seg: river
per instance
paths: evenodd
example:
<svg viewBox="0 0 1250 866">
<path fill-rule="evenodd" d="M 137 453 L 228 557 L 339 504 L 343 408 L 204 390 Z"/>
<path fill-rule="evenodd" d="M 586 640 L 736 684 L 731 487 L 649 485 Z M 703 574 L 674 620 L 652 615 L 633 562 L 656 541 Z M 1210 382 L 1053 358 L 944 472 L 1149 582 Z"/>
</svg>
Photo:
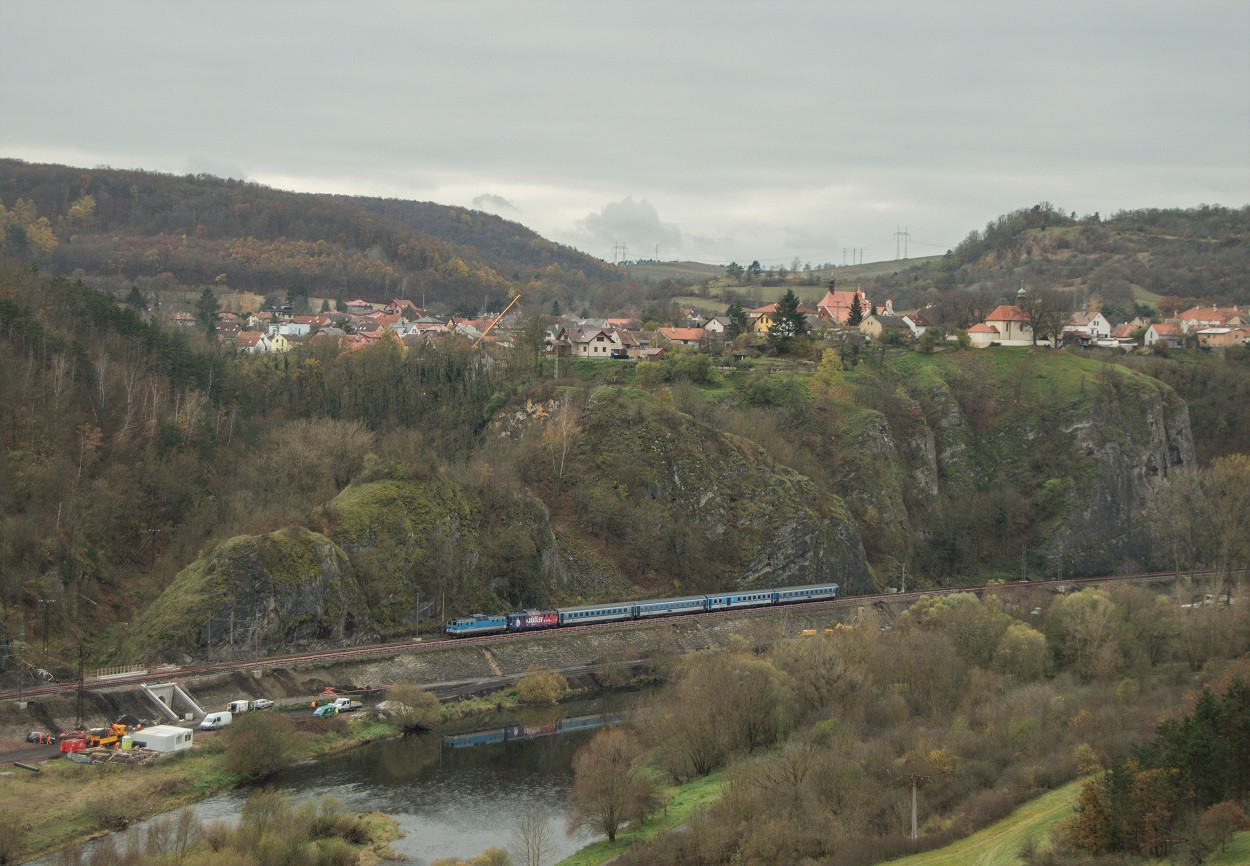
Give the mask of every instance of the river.
<svg viewBox="0 0 1250 866">
<path fill-rule="evenodd" d="M 616 723 L 635 695 L 569 702 L 557 707 L 516 711 L 462 724 L 459 729 L 387 740 L 361 746 L 329 758 L 292 767 L 267 781 L 267 785 L 289 792 L 296 801 L 331 794 L 355 812 L 384 812 L 393 818 L 404 836 L 391 844 L 393 849 L 417 865 L 450 856 L 468 859 L 492 845 L 508 846 L 517 823 L 529 810 L 537 810 L 547 823 L 550 846 L 543 863 L 554 863 L 594 840 L 595 836 L 583 833 L 566 834 L 567 796 L 572 784 L 572 754 L 593 736 L 595 728 Z M 210 797 L 191 806 L 204 824 L 218 819 L 234 822 L 253 788 L 246 786 Z M 36 863 L 54 864 L 63 861 L 51 856 Z M 91 851 L 91 842 L 78 850 L 85 855 Z"/>
</svg>

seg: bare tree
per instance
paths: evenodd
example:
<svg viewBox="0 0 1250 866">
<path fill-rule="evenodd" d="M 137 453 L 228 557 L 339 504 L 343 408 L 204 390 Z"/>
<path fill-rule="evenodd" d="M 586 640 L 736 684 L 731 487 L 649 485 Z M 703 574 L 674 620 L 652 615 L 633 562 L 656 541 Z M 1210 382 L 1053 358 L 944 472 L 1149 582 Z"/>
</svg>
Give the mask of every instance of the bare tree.
<svg viewBox="0 0 1250 866">
<path fill-rule="evenodd" d="M 567 822 L 571 829 L 582 827 L 605 833 L 613 842 L 619 828 L 626 823 L 640 821 L 652 810 L 656 800 L 655 783 L 635 762 L 642 752 L 642 746 L 632 734 L 617 728 L 608 728 L 599 731 L 592 740 L 578 751 L 573 760 L 574 784 L 570 797 L 571 807 Z"/>
<path fill-rule="evenodd" d="M 554 842 L 550 828 L 542 812 L 537 807 L 527 811 L 514 826 L 509 851 L 518 866 L 542 866 L 544 856 L 548 854 Z"/>
<path fill-rule="evenodd" d="M 1062 330 L 1070 315 L 1071 294 L 1055 288 L 1045 288 L 1032 291 L 1025 296 L 1018 305 L 1029 321 L 1032 334 L 1032 341 L 1035 346 L 1039 338 L 1051 337 L 1055 346 L 1059 344 Z"/>
</svg>

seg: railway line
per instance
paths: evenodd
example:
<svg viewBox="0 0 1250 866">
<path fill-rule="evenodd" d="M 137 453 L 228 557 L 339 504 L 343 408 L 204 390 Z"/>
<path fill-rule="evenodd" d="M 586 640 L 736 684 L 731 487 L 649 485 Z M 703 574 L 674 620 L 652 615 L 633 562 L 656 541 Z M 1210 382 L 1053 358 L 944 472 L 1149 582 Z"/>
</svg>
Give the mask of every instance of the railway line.
<svg viewBox="0 0 1250 866">
<path fill-rule="evenodd" d="M 450 638 L 440 637 L 283 655 L 249 660 L 162 667 L 130 674 L 88 679 L 83 682 L 83 689 L 98 690 L 134 685 L 157 678 L 181 679 L 260 668 L 287 668 L 302 665 L 366 660 L 408 653 L 435 651 L 449 646 L 478 645 L 489 646 L 503 641 L 560 639 L 565 634 L 636 630 L 649 627 L 657 622 L 692 621 L 710 617 L 754 617 L 774 615 L 781 611 L 872 604 L 913 600 L 925 595 L 946 595 L 964 592 L 982 593 L 988 590 L 999 592 L 1041 588 L 1060 592 L 1067 588 L 1116 582 L 1148 582 L 1180 579 L 1200 579 L 1214 575 L 1212 570 L 1185 572 L 1159 572 L 1040 581 L 1023 581 L 985 586 L 917 590 L 909 592 L 839 597 L 835 599 L 794 603 L 779 607 L 762 607 L 707 611 L 666 618 L 567 626 L 558 629 Z M 29 698 L 73 692 L 79 688 L 79 681 L 34 685 L 21 689 L 22 698 Z M 0 699 L 17 698 L 19 690 L 0 691 Z"/>
</svg>

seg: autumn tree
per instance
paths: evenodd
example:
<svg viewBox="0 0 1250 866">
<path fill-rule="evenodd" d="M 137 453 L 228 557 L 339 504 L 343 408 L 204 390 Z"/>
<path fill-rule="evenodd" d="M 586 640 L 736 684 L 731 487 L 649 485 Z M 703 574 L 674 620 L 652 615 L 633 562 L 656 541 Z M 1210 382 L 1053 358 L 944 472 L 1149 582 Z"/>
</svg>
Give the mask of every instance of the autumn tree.
<svg viewBox="0 0 1250 866">
<path fill-rule="evenodd" d="M 387 691 L 387 701 L 390 706 L 390 719 L 405 731 L 430 729 L 441 721 L 442 717 L 440 704 L 436 696 L 417 685 L 412 683 L 397 683 Z"/>
<path fill-rule="evenodd" d="M 1045 625 L 1047 637 L 1056 655 L 1072 670 L 1085 679 L 1110 676 L 1120 666 L 1122 659 L 1117 639 L 1120 623 L 1119 612 L 1105 590 L 1098 588 L 1088 588 L 1078 592 L 1067 595 L 1051 606 L 1046 618 Z"/>
<path fill-rule="evenodd" d="M 1036 680 L 1044 676 L 1050 668 L 1051 654 L 1045 635 L 1025 623 L 1015 622 L 1008 627 L 999 640 L 993 656 L 993 665 L 996 670 L 1023 680 Z"/>
<path fill-rule="evenodd" d="M 653 809 L 656 801 L 656 785 L 639 764 L 643 748 L 635 736 L 619 728 L 607 728 L 599 731 L 591 741 L 576 753 L 573 760 L 574 782 L 570 797 L 571 809 L 568 818 L 569 830 L 583 828 L 604 833 L 613 842 L 620 827 L 627 823 L 640 821 Z"/>
<path fill-rule="evenodd" d="M 558 703 L 569 691 L 568 682 L 560 673 L 547 668 L 529 670 L 517 683 L 516 688 L 519 701 L 524 704 L 542 705 Z"/>
</svg>

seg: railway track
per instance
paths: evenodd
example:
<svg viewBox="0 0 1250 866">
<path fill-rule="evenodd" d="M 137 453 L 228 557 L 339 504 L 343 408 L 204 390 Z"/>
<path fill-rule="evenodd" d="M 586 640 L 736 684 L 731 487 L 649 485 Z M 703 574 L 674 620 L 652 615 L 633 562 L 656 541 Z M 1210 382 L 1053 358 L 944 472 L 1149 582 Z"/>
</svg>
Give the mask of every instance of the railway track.
<svg viewBox="0 0 1250 866">
<path fill-rule="evenodd" d="M 159 678 L 179 679 L 263 668 L 279 668 L 387 657 L 405 653 L 434 651 L 453 645 L 494 644 L 502 641 L 552 639 L 571 633 L 637 630 L 673 620 L 692 621 L 707 617 L 742 616 L 765 616 L 782 611 L 906 601 L 926 596 L 946 595 L 964 592 L 982 593 L 988 590 L 998 592 L 1040 588 L 1061 591 L 1066 588 L 1117 582 L 1149 582 L 1181 578 L 1199 579 L 1213 575 L 1213 570 L 1186 572 L 1158 572 L 1045 581 L 1024 581 L 984 586 L 917 590 L 911 592 L 839 597 L 835 599 L 770 606 L 709 611 L 664 618 L 560 627 L 556 629 L 454 638 L 440 637 L 276 656 L 250 660 L 183 666 L 167 666 L 132 674 L 85 680 L 83 687 L 92 690 L 129 686 Z M 38 684 L 21 690 L 22 697 L 29 698 L 74 692 L 80 685 L 75 681 L 66 683 Z M 17 698 L 18 690 L 0 691 L 0 699 Z"/>
</svg>

